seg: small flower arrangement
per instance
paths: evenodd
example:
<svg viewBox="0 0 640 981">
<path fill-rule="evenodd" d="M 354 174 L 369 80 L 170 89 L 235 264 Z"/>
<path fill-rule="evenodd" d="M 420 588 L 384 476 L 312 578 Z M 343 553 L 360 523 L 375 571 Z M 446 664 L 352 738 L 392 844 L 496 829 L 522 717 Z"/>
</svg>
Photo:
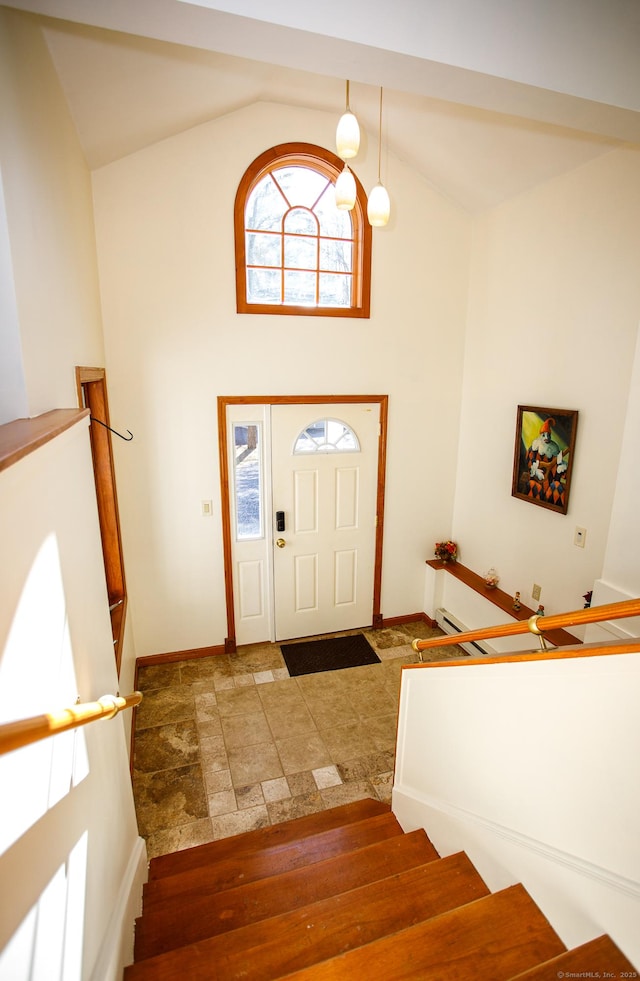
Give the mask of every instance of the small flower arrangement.
<svg viewBox="0 0 640 981">
<path fill-rule="evenodd" d="M 457 558 L 457 546 L 455 542 L 449 540 L 444 542 L 435 543 L 435 554 L 438 559 L 444 562 L 455 562 Z"/>
</svg>

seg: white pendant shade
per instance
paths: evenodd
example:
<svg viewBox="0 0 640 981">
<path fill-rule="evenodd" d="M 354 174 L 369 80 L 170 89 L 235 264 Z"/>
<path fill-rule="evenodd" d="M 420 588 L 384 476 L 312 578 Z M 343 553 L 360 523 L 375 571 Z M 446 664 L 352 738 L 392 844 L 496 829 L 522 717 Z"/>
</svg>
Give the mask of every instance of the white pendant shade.
<svg viewBox="0 0 640 981">
<path fill-rule="evenodd" d="M 356 156 L 358 152 L 360 143 L 360 131 L 358 122 L 354 114 L 347 110 L 341 117 L 338 124 L 336 132 L 336 144 L 338 156 L 345 160 L 350 159 Z"/>
<path fill-rule="evenodd" d="M 390 201 L 388 193 L 380 181 L 372 190 L 369 196 L 367 208 L 368 219 L 371 225 L 375 227 L 380 227 L 386 225 L 390 216 Z"/>
<path fill-rule="evenodd" d="M 342 210 L 350 210 L 354 207 L 356 199 L 356 186 L 354 177 L 346 164 L 345 167 L 338 177 L 335 184 L 335 192 L 336 206 Z"/>
</svg>

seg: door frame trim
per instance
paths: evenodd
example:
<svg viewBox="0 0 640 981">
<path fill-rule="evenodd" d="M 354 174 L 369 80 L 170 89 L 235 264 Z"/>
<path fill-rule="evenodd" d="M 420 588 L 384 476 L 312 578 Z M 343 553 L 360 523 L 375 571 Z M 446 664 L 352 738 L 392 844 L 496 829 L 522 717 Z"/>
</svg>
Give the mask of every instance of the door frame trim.
<svg viewBox="0 0 640 981">
<path fill-rule="evenodd" d="M 76 366 L 75 371 L 78 403 L 81 408 L 86 407 L 90 413 L 89 431 L 99 522 L 117 674 L 119 678 L 123 651 L 125 622 L 127 607 L 127 593 L 116 484 L 115 467 L 111 437 L 106 372 L 103 367 Z M 103 424 L 96 425 L 94 417 Z"/>
<path fill-rule="evenodd" d="M 372 627 L 377 628 L 382 627 L 381 602 L 382 565 L 388 409 L 388 395 L 352 395 L 341 395 L 217 396 L 218 421 L 218 437 L 220 476 L 227 630 L 225 641 L 225 652 L 232 653 L 236 651 L 232 550 L 232 535 L 230 513 L 230 481 L 228 460 L 227 407 L 240 404 L 252 405 L 319 404 L 351 404 L 374 403 L 380 406 L 380 435 L 378 445 L 378 468 L 376 502 L 376 515 Z"/>
</svg>

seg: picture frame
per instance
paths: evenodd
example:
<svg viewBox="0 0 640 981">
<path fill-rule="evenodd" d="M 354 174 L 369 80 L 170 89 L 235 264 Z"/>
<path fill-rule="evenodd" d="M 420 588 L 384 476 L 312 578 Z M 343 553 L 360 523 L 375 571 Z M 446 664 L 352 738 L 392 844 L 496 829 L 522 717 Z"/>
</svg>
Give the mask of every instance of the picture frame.
<svg viewBox="0 0 640 981">
<path fill-rule="evenodd" d="M 563 514 L 567 513 L 573 468 L 578 417 L 578 411 L 529 405 L 518 405 L 517 411 L 512 486 L 512 496 L 532 504 Z"/>
</svg>

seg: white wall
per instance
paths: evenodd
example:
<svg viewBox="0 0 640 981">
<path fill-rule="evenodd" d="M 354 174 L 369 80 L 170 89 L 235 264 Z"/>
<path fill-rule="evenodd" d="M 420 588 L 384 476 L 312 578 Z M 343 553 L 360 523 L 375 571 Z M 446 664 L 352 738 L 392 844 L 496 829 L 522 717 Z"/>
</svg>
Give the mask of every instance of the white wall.
<svg viewBox="0 0 640 981">
<path fill-rule="evenodd" d="M 77 364 L 99 365 L 104 363 L 89 174 L 37 21 L 2 7 L 0 11 L 0 136 L 2 179 L 6 211 L 6 246 L 1 252 L 3 293 L 13 320 L 10 332 L 0 332 L 1 360 L 11 356 L 13 394 L 3 406 L 3 421 L 77 404 L 74 368 Z M 64 741 L 60 759 L 51 747 L 4 756 L 0 783 L 5 807 L 2 824 L 3 839 L 0 876 L 13 887 L 4 891 L 0 919 L 0 948 L 23 921 L 23 931 L 16 940 L 20 972 L 28 962 L 33 906 L 53 875 L 40 921 L 52 925 L 52 937 L 43 937 L 45 956 L 54 959 L 62 933 L 59 920 L 49 921 L 49 913 L 62 910 L 60 889 L 69 896 L 68 949 L 80 966 L 74 977 L 117 977 L 132 926 L 131 898 L 139 894 L 139 879 L 144 870 L 144 845 L 137 839 L 123 719 L 78 741 L 79 752 L 86 743 L 89 774 L 71 789 Z M 4 560 L 0 565 L 0 664 L 3 719 L 59 708 L 57 697 L 91 699 L 117 689 L 86 423 L 73 438 L 67 433 L 60 456 L 49 445 L 0 475 L 0 538 Z M 135 659 L 131 637 L 125 646 L 123 678 L 131 676 Z M 57 596 L 55 630 L 49 632 L 45 604 Z M 71 852 L 68 880 L 58 872 Z M 29 627 L 17 646 L 16 623 Z M 5 762 L 18 759 L 18 775 Z M 26 594 L 36 603 L 24 612 Z M 33 703 L 43 689 L 47 699 Z"/>
<path fill-rule="evenodd" d="M 636 448 L 640 437 L 640 344 L 637 343 L 619 465 L 603 571 L 600 578 L 595 580 L 591 602 L 592 607 L 632 599 L 640 596 L 640 567 L 637 558 L 640 547 L 640 517 L 637 506 L 638 465 Z M 640 636 L 640 618 L 629 618 L 624 620 L 589 625 L 585 631 L 585 641 L 611 640 L 612 636 L 626 638 Z"/>
<path fill-rule="evenodd" d="M 104 357 L 90 175 L 37 18 L 1 7 L 0 12 L 0 90 L 1 164 L 6 213 L 6 249 L 0 250 L 3 315 L 3 327 L 0 333 L 2 373 L 8 372 L 12 388 L 5 387 L 3 373 L 2 423 L 26 416 L 34 416 L 54 408 L 77 406 L 75 365 L 104 366 Z M 132 683 L 135 658 L 132 635 L 128 630 L 122 656 L 122 683 Z"/>
<path fill-rule="evenodd" d="M 89 175 L 69 112 L 37 21 L 30 16 L 0 8 L 0 104 L 3 135 L 1 164 L 29 415 L 36 415 L 51 408 L 77 405 L 74 370 L 76 364 L 101 365 L 104 358 L 102 342 Z"/>
<path fill-rule="evenodd" d="M 505 204 L 479 219 L 475 226 L 455 507 L 452 535 L 459 543 L 462 562 L 480 574 L 493 565 L 501 575 L 500 586 L 508 592 L 521 591 L 523 604 L 536 608 L 530 592 L 534 582 L 540 584 L 547 614 L 582 608 L 584 595 L 603 571 L 629 395 L 640 308 L 640 150 L 625 147 Z M 517 404 L 577 409 L 579 413 L 575 460 L 567 516 L 510 497 Z M 626 479 L 637 487 L 638 455 L 631 452 Z M 575 526 L 587 528 L 585 549 L 573 544 Z M 451 611 L 474 627 L 467 609 Z"/>
<path fill-rule="evenodd" d="M 637 493 L 639 466 L 636 451 L 640 442 L 640 341 L 636 346 L 625 426 L 623 433 L 621 458 L 618 470 L 612 513 L 602 578 L 635 596 L 640 595 L 640 566 L 638 562 L 638 554 L 640 550 L 640 516 L 637 504 Z M 637 334 L 640 339 L 640 326 Z"/>
<path fill-rule="evenodd" d="M 424 565 L 436 533 L 450 525 L 454 482 L 468 264 L 468 219 L 418 180 L 400 161 L 390 158 L 385 177 L 395 214 L 388 228 L 374 230 L 371 320 L 239 315 L 235 313 L 233 203 L 240 178 L 251 161 L 269 146 L 293 140 L 332 146 L 336 118 L 265 103 L 258 104 L 169 140 L 94 172 L 94 196 L 111 412 L 136 434 L 133 443 L 115 447 L 128 585 L 135 607 L 135 638 L 138 655 L 221 644 L 226 636 L 215 399 L 220 394 L 390 394 L 382 614 L 388 617 L 422 610 Z M 368 191 L 376 183 L 375 147 L 363 151 L 354 168 Z M 200 517 L 200 500 L 213 498 L 216 521 Z"/>
<path fill-rule="evenodd" d="M 640 791 L 634 774 L 640 740 L 640 722 L 636 706 L 640 653 L 626 655 L 475 665 L 464 664 L 405 668 L 402 679 L 393 808 L 405 831 L 424 826 L 441 856 L 465 850 L 492 891 L 521 881 L 569 948 L 607 932 L 635 964 L 640 966 L 640 939 L 637 927 L 640 910 L 640 851 L 637 830 L 640 819 Z"/>
<path fill-rule="evenodd" d="M 0 425 L 18 418 L 27 417 L 28 411 L 17 310 L 4 193 L 1 170 L 0 173 L 0 349 L 2 353 L 0 360 Z"/>
<path fill-rule="evenodd" d="M 146 870 L 145 844 L 138 836 L 122 716 L 40 742 L 0 757 L 0 784 L 5 805 L 0 833 L 0 876 L 5 884 L 0 907 L 0 976 L 9 979 L 27 977 L 27 965 L 34 962 L 37 976 L 116 979 L 132 953 L 133 922 Z M 0 564 L 0 722 L 52 712 L 118 690 L 109 619 L 87 423 L 86 419 L 0 474 L 0 541 L 9 560 Z"/>
</svg>

